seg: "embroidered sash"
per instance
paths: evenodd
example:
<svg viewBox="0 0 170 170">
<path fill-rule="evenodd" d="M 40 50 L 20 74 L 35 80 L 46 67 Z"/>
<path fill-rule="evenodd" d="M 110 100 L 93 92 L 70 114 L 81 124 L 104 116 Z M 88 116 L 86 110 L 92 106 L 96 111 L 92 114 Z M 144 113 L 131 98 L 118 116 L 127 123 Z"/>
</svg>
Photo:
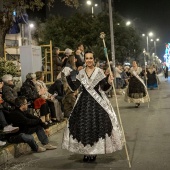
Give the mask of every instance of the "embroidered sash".
<svg viewBox="0 0 170 170">
<path fill-rule="evenodd" d="M 95 86 L 104 78 L 105 78 L 104 72 L 102 75 L 102 72 L 98 69 L 100 68 L 96 68 L 96 69 L 93 74 L 91 78 L 92 78 L 91 81 L 89 81 L 84 70 L 81 70 L 81 71 L 78 77 L 77 78 L 82 84 L 88 92 L 98 103 L 109 115 L 109 116 L 113 118 L 117 125 L 116 113 L 115 115 L 115 113 L 110 103 L 110 106 L 107 101 L 102 98 L 94 89 Z M 99 90 L 100 92 L 100 89 Z"/>
<path fill-rule="evenodd" d="M 145 89 L 146 95 L 147 95 L 149 99 L 148 100 L 149 103 L 150 99 L 147 89 L 146 84 L 145 86 L 144 82 L 135 71 L 132 71 L 133 76 L 135 76 L 143 85 Z"/>
</svg>

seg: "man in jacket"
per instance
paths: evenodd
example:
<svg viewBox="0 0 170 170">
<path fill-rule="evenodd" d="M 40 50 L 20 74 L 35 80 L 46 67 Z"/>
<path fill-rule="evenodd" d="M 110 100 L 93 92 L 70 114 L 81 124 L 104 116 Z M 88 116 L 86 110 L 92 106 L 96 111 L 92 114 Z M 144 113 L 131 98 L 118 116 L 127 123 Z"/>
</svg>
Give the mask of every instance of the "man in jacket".
<svg viewBox="0 0 170 170">
<path fill-rule="evenodd" d="M 41 121 L 41 119 L 35 116 L 30 114 L 27 109 L 28 109 L 28 105 L 27 101 L 25 97 L 21 96 L 21 97 L 16 98 L 15 102 L 16 108 L 10 115 L 10 119 L 14 126 L 18 126 L 19 128 L 17 135 L 10 135 L 9 138 L 9 142 L 14 143 L 26 143 L 30 146 L 33 151 L 38 152 L 43 152 L 47 150 L 57 149 L 57 146 L 50 145 L 49 142 L 47 135 L 49 132 L 48 125 L 47 125 Z M 43 147 L 38 146 L 33 136 L 31 135 L 35 132 L 37 136 L 43 146 Z"/>
</svg>

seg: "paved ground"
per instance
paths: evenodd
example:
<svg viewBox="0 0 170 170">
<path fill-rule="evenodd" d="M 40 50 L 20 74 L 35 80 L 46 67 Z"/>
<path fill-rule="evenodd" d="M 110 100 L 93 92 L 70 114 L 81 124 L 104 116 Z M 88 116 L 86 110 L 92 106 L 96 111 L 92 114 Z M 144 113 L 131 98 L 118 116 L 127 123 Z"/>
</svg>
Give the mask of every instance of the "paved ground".
<svg viewBox="0 0 170 170">
<path fill-rule="evenodd" d="M 132 165 L 132 170 L 170 170 L 170 105 L 170 82 L 166 82 L 162 79 L 163 80 L 158 90 L 149 90 L 150 98 L 151 98 L 150 107 L 148 108 L 147 104 L 143 104 L 138 108 L 134 108 L 134 105 L 123 102 L 123 96 L 119 94 L 118 99 L 120 108 L 120 112 L 125 132 L 129 154 Z M 128 163 L 126 157 L 125 150 L 111 154 L 98 156 L 96 163 L 82 163 L 82 155 L 73 154 L 65 150 L 61 150 L 61 144 L 62 140 L 63 130 L 60 131 L 60 132 L 50 137 L 51 142 L 58 145 L 58 149 L 51 151 L 47 151 L 43 153 L 29 153 L 13 160 L 7 163 L 4 167 L 0 167 L 5 170 L 68 170 L 83 170 L 87 169 L 104 170 L 128 170 Z M 115 107 L 115 99 L 112 99 L 113 106 Z"/>
</svg>

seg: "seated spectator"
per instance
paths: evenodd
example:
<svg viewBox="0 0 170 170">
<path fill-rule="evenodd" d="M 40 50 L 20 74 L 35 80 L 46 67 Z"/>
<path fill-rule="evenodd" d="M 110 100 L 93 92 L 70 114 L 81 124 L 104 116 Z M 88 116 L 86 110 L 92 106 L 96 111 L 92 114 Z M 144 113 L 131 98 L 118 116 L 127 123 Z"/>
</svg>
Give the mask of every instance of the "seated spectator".
<svg viewBox="0 0 170 170">
<path fill-rule="evenodd" d="M 4 109 L 5 110 L 10 111 L 14 109 L 15 107 L 15 100 L 18 96 L 17 92 L 18 91 L 14 90 L 14 86 L 13 79 L 12 75 L 8 74 L 4 75 L 2 78 L 2 82 L 3 80 L 4 84 L 2 88 L 2 97 L 4 101 L 2 104 Z"/>
<path fill-rule="evenodd" d="M 51 114 L 51 118 L 52 122 L 57 123 L 55 122 L 59 122 L 63 120 L 63 117 L 60 104 L 56 98 L 55 97 L 55 96 L 48 92 L 48 90 L 45 83 L 44 82 L 44 73 L 41 71 L 37 71 L 36 74 L 36 80 L 37 78 L 36 85 L 38 93 L 41 89 L 44 89 L 45 93 L 39 97 L 41 97 L 41 98 L 45 99 L 50 109 Z"/>
<path fill-rule="evenodd" d="M 2 79 L 0 79 L 0 125 L 3 129 L 3 133 L 14 133 L 18 131 L 19 129 L 19 127 L 13 127 L 12 125 L 8 125 L 7 121 L 6 120 L 3 112 L 3 108 L 2 104 L 4 101 L 2 98 L 2 89 L 4 82 L 3 84 Z M 6 141 L 1 141 L 0 139 L 0 146 L 4 146 L 6 143 Z"/>
<path fill-rule="evenodd" d="M 56 149 L 57 147 L 50 144 L 47 136 L 49 133 L 48 125 L 45 124 L 42 120 L 35 116 L 29 113 L 27 109 L 28 109 L 28 103 L 25 97 L 21 96 L 21 97 L 16 98 L 15 102 L 16 108 L 10 115 L 11 122 L 12 122 L 14 126 L 18 126 L 19 128 L 19 132 L 18 130 L 17 134 L 12 134 L 8 135 L 8 141 L 12 143 L 26 143 L 30 146 L 33 151 L 38 152 L 43 152 L 47 150 L 48 150 Z M 43 147 L 38 146 L 33 136 L 31 135 L 35 132 L 37 136 L 43 146 Z"/>
<path fill-rule="evenodd" d="M 50 113 L 49 111 L 48 104 L 47 104 L 45 99 L 40 98 L 40 96 L 44 94 L 45 93 L 44 89 L 39 90 L 39 92 L 38 93 L 37 89 L 35 85 L 36 81 L 36 75 L 32 73 L 28 73 L 26 76 L 26 80 L 23 84 L 20 90 L 21 95 L 26 97 L 29 103 L 30 102 L 31 102 L 31 106 L 32 105 L 34 109 L 40 109 L 40 119 L 47 124 L 51 125 L 49 114 Z"/>
<path fill-rule="evenodd" d="M 8 124 L 5 118 L 3 111 L 3 105 L 2 105 L 4 101 L 2 98 L 2 88 L 4 84 L 2 81 L 2 79 L 0 79 L 0 124 L 3 129 L 3 132 L 6 133 L 13 133 L 19 130 L 19 128 L 17 127 L 13 127 L 12 125 L 8 125 Z"/>
</svg>

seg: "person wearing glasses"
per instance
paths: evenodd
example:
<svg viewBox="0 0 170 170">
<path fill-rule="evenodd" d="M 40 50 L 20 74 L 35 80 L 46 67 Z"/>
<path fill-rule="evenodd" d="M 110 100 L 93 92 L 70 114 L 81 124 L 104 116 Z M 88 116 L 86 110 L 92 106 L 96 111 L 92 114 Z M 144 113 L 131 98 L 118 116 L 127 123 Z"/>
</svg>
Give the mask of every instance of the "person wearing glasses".
<svg viewBox="0 0 170 170">
<path fill-rule="evenodd" d="M 49 143 L 48 134 L 49 136 L 49 126 L 44 123 L 40 118 L 29 113 L 28 108 L 28 103 L 25 97 L 24 96 L 20 96 L 15 99 L 15 105 L 16 109 L 11 113 L 9 118 L 13 125 L 19 127 L 19 131 L 15 134 L 12 134 L 8 135 L 8 141 L 11 143 L 26 143 L 31 147 L 32 151 L 37 152 L 43 152 L 47 150 L 57 149 L 57 146 L 54 146 Z M 31 135 L 35 132 L 39 140 L 43 146 L 42 147 L 37 144 L 33 136 Z"/>
</svg>

